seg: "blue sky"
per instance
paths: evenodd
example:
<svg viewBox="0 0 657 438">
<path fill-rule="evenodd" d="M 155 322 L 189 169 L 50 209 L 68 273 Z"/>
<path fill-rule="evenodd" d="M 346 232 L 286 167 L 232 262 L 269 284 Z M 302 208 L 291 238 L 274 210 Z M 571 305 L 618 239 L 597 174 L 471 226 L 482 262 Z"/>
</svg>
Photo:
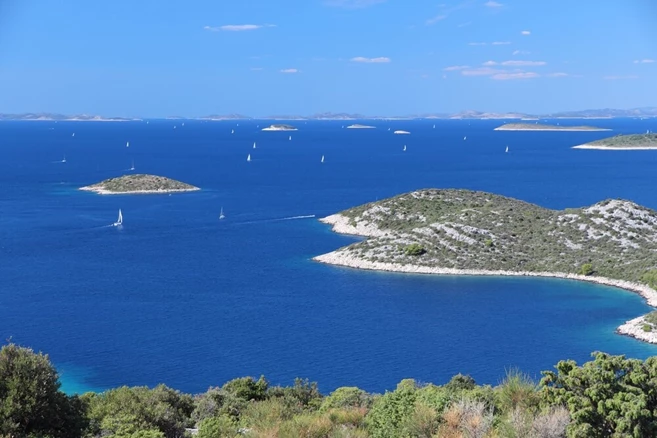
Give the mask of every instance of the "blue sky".
<svg viewBox="0 0 657 438">
<path fill-rule="evenodd" d="M 545 112 L 591 108 L 657 106 L 657 0 L 596 1 L 556 0 L 443 1 L 413 0 L 205 0 L 176 1 L 154 0 L 65 0 L 0 0 L 0 112 L 49 112 L 151 117 L 239 113 L 254 116 L 324 112 L 357 112 L 369 115 L 400 115 L 467 110 Z"/>
</svg>

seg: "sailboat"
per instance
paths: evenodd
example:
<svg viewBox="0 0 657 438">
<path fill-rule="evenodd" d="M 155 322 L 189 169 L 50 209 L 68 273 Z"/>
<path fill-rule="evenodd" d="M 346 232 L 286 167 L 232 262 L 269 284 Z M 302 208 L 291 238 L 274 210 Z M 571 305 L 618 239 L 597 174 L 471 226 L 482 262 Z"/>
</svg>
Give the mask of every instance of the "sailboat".
<svg viewBox="0 0 657 438">
<path fill-rule="evenodd" d="M 126 144 L 127 149 L 130 145 L 130 143 L 128 140 L 126 143 Z"/>
<path fill-rule="evenodd" d="M 433 129 L 435 129 L 435 123 L 433 126 Z"/>
<path fill-rule="evenodd" d="M 292 136 L 290 134 L 289 139 L 290 140 L 292 140 Z"/>
<path fill-rule="evenodd" d="M 247 157 L 247 162 L 250 162 L 251 160 L 251 156 L 249 153 Z"/>
<path fill-rule="evenodd" d="M 509 152 L 509 148 L 507 144 L 505 151 L 507 154 Z"/>
<path fill-rule="evenodd" d="M 223 207 L 221 207 L 219 218 L 221 220 L 225 218 L 224 212 L 223 211 Z"/>
<path fill-rule="evenodd" d="M 325 158 L 323 154 L 321 158 L 321 163 L 324 163 Z"/>
<path fill-rule="evenodd" d="M 61 161 L 62 163 L 66 163 L 66 156 L 64 155 L 62 160 Z"/>
<path fill-rule="evenodd" d="M 256 149 L 256 142 L 254 142 L 253 145 L 253 149 Z"/>
<path fill-rule="evenodd" d="M 464 136 L 463 140 L 465 141 L 467 138 L 467 136 Z"/>
<path fill-rule="evenodd" d="M 121 209 L 119 209 L 117 221 L 112 225 L 116 227 L 122 226 L 123 218 Z"/>
<path fill-rule="evenodd" d="M 72 133 L 72 137 L 75 137 L 75 133 Z"/>
<path fill-rule="evenodd" d="M 232 129 L 231 132 L 231 134 L 234 134 L 234 129 Z"/>
<path fill-rule="evenodd" d="M 403 149 L 404 153 L 407 149 L 406 145 L 404 145 Z"/>
<path fill-rule="evenodd" d="M 135 170 L 134 161 L 135 160 L 132 160 L 132 164 L 130 169 L 128 170 L 133 171 Z"/>
</svg>

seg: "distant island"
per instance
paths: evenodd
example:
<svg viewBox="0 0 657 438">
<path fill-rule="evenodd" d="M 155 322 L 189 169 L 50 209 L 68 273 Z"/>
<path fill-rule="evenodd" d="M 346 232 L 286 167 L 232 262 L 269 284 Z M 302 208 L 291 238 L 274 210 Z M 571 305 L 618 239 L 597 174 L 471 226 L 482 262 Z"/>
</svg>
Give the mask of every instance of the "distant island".
<svg viewBox="0 0 657 438">
<path fill-rule="evenodd" d="M 293 126 L 284 124 L 273 124 L 268 127 L 262 129 L 262 131 L 295 131 L 298 129 Z"/>
<path fill-rule="evenodd" d="M 51 113 L 25 113 L 23 114 L 0 114 L 0 121 L 4 120 L 9 121 L 93 121 L 100 122 L 137 121 L 142 119 L 119 117 L 104 117 L 96 115 L 88 115 L 84 114 L 78 115 L 66 115 Z"/>
<path fill-rule="evenodd" d="M 657 212 L 626 200 L 606 200 L 588 207 L 557 211 L 491 193 L 451 189 L 447 190 L 427 189 L 360 206 L 320 219 L 325 223 L 330 224 L 336 232 L 367 237 L 365 240 L 314 258 L 318 262 L 364 269 L 413 273 L 464 275 L 499 275 L 555 277 L 587 281 L 619 287 L 639 293 L 653 306 L 657 304 Z M 646 329 L 642 316 L 619 327 L 618 332 L 657 344 L 657 330 Z"/>
<path fill-rule="evenodd" d="M 619 135 L 572 147 L 575 149 L 588 149 L 611 150 L 650 150 L 657 149 L 657 134 L 653 133 L 648 133 L 644 134 Z"/>
<path fill-rule="evenodd" d="M 508 131 L 611 131 L 611 129 L 588 126 L 566 126 L 542 124 L 534 123 L 535 124 L 527 123 L 508 123 L 493 129 L 499 131 L 505 130 Z"/>
<path fill-rule="evenodd" d="M 410 132 L 408 131 L 401 130 L 397 130 L 393 132 L 395 133 L 393 134 L 410 134 Z"/>
<path fill-rule="evenodd" d="M 374 126 L 358 124 L 354 124 L 349 126 L 345 127 L 348 129 L 375 129 L 376 127 Z"/>
<path fill-rule="evenodd" d="M 200 188 L 178 181 L 160 176 L 144 174 L 136 174 L 134 175 L 127 175 L 115 178 L 108 179 L 93 185 L 81 187 L 80 190 L 93 192 L 104 195 L 109 194 L 157 194 L 195 191 L 200 190 Z"/>
</svg>

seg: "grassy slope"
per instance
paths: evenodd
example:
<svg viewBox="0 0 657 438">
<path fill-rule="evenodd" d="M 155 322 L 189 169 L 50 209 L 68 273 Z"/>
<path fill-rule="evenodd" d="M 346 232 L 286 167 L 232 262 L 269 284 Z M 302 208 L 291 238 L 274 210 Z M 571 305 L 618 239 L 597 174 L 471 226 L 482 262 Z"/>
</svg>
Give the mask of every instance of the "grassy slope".
<svg viewBox="0 0 657 438">
<path fill-rule="evenodd" d="M 584 263 L 592 263 L 595 274 L 611 278 L 638 281 L 645 272 L 657 266 L 657 212 L 627 201 L 609 200 L 598 203 L 590 207 L 555 211 L 514 199 L 483 192 L 451 190 L 423 190 L 354 208 L 341 213 L 350 218 L 350 224 L 367 224 L 388 232 L 388 236 L 370 238 L 341 249 L 352 255 L 366 260 L 449 268 L 495 270 L 578 273 Z M 405 255 L 404 248 L 411 243 L 419 243 L 427 252 L 420 256 Z"/>
<path fill-rule="evenodd" d="M 164 177 L 152 175 L 140 174 L 134 175 L 128 175 L 116 178 L 107 179 L 97 184 L 90 186 L 104 189 L 109 191 L 122 192 L 149 190 L 188 190 L 196 188 L 191 185 Z"/>
</svg>

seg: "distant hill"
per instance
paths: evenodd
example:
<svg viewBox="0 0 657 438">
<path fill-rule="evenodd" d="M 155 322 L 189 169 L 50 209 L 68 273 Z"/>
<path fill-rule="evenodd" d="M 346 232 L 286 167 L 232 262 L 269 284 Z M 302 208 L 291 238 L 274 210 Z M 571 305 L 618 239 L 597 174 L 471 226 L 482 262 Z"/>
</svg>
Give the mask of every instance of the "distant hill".
<svg viewBox="0 0 657 438">
<path fill-rule="evenodd" d="M 94 115 L 88 115 L 84 114 L 78 115 L 65 115 L 53 113 L 25 113 L 21 114 L 0 114 L 0 120 L 14 120 L 37 121 L 123 121 L 140 120 L 138 119 L 119 117 L 105 117 Z"/>
</svg>

